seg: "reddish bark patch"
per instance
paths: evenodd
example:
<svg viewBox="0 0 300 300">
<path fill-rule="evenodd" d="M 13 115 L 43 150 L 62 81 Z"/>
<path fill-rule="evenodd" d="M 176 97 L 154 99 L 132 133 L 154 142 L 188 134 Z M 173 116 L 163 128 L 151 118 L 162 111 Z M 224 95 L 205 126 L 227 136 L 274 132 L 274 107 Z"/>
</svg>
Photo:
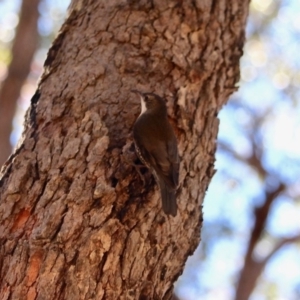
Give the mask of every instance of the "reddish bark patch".
<svg viewBox="0 0 300 300">
<path fill-rule="evenodd" d="M 15 221 L 12 228 L 12 231 L 15 231 L 23 227 L 27 221 L 30 215 L 30 213 L 26 208 L 22 209 L 16 217 Z"/>
<path fill-rule="evenodd" d="M 36 299 L 37 294 L 36 291 L 35 287 L 31 287 L 28 291 L 27 296 L 27 300 L 32 300 Z"/>
<path fill-rule="evenodd" d="M 41 251 L 37 251 L 30 257 L 29 264 L 27 271 L 27 286 L 32 286 L 32 285 L 35 281 L 37 277 L 39 272 L 43 254 Z M 34 295 L 33 291 L 30 294 Z M 30 299 L 35 299 L 33 298 L 27 298 Z"/>
</svg>

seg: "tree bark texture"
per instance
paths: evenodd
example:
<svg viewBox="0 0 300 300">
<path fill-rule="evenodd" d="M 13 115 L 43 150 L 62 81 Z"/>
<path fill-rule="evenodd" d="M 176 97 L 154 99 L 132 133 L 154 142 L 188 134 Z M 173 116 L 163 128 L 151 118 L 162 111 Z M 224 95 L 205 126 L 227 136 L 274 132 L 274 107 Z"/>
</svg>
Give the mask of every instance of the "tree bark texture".
<svg viewBox="0 0 300 300">
<path fill-rule="evenodd" d="M 21 89 L 30 71 L 30 66 L 37 47 L 38 39 L 37 23 L 39 15 L 38 8 L 39 0 L 23 0 L 20 13 L 20 20 L 17 28 L 12 50 L 12 60 L 8 68 L 7 76 L 1 85 L 0 92 L 0 169 L 12 151 L 12 148 L 10 142 L 10 136 L 12 129 L 12 123 L 15 112 L 17 101 L 20 95 Z"/>
<path fill-rule="evenodd" d="M 208 185 L 214 173 L 214 158 L 218 128 L 217 114 L 235 88 L 239 75 L 239 60 L 244 40 L 244 30 L 249 2 L 239 0 L 191 1 L 115 1 L 78 1 L 72 3 L 70 14 L 48 54 L 45 64 L 45 70 L 27 115 L 23 143 L 6 164 L 1 180 L 0 275 L 1 299 L 171 299 L 174 281 L 181 274 L 185 262 L 199 242 L 202 219 L 201 205 Z M 179 187 L 177 192 L 178 212 L 176 217 L 168 217 L 162 212 L 159 192 L 150 173 L 145 172 L 146 182 L 145 186 L 130 162 L 135 159 L 131 130 L 140 110 L 139 100 L 129 91 L 134 88 L 146 92 L 155 92 L 166 99 L 171 122 L 176 130 L 181 158 Z"/>
</svg>

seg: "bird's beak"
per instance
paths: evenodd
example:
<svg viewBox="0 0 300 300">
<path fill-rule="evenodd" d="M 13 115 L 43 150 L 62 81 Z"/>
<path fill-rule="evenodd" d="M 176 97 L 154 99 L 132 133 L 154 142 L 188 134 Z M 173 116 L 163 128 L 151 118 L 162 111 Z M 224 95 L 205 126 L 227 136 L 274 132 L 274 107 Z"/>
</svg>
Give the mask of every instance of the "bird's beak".
<svg viewBox="0 0 300 300">
<path fill-rule="evenodd" d="M 133 90 L 135 89 L 131 90 L 131 92 L 135 93 L 142 97 L 143 95 L 143 93 L 137 90 Z"/>
</svg>

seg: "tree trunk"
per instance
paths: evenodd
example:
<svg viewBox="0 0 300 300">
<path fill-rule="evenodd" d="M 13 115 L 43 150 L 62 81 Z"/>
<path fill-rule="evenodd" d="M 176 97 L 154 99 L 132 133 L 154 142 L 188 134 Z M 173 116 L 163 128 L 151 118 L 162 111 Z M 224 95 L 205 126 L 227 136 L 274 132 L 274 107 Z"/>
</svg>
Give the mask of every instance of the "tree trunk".
<svg viewBox="0 0 300 300">
<path fill-rule="evenodd" d="M 70 14 L 48 54 L 44 72 L 27 115 L 23 143 L 6 164 L 0 184 L 0 215 L 2 220 L 0 230 L 0 283 L 2 299 L 171 299 L 174 281 L 181 273 L 188 255 L 192 254 L 199 241 L 202 218 L 201 205 L 208 185 L 214 173 L 214 158 L 218 128 L 217 114 L 235 88 L 239 75 L 239 60 L 244 40 L 244 30 L 249 2 L 236 0 L 194 1 L 115 1 L 78 1 L 73 3 Z M 129 92 L 133 88 L 158 94 L 166 99 L 171 122 L 176 130 L 181 160 L 179 186 L 177 193 L 178 212 L 176 217 L 168 217 L 162 212 L 158 189 L 152 176 L 147 171 L 145 186 L 130 162 L 136 157 L 133 151 L 131 130 L 136 118 L 140 114 L 139 100 Z"/>
<path fill-rule="evenodd" d="M 0 94 L 0 169 L 10 154 L 12 150 L 10 142 L 10 136 L 12 129 L 12 123 L 15 112 L 17 101 L 20 95 L 21 89 L 30 71 L 30 66 L 37 47 L 38 39 L 37 23 L 39 15 L 38 8 L 39 0 L 23 0 L 20 13 L 20 19 L 12 49 L 12 60 L 8 68 L 8 73 L 6 78 L 1 85 Z"/>
</svg>

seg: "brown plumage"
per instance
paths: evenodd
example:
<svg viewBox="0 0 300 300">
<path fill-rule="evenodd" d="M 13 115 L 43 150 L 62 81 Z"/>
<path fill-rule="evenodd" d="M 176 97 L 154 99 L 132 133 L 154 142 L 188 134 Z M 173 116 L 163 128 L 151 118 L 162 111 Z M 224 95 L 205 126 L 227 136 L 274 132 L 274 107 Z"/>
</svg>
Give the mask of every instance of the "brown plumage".
<svg viewBox="0 0 300 300">
<path fill-rule="evenodd" d="M 139 157 L 144 164 L 152 171 L 161 191 L 162 206 L 165 213 L 175 216 L 177 212 L 176 195 L 176 189 L 178 185 L 179 167 L 179 158 L 176 138 L 173 129 L 168 120 L 167 115 L 167 111 L 165 101 L 157 95 L 152 93 L 142 93 L 138 91 L 132 91 L 139 95 L 141 99 L 141 104 L 142 110 L 140 115 L 136 121 L 133 131 L 135 145 Z"/>
</svg>

